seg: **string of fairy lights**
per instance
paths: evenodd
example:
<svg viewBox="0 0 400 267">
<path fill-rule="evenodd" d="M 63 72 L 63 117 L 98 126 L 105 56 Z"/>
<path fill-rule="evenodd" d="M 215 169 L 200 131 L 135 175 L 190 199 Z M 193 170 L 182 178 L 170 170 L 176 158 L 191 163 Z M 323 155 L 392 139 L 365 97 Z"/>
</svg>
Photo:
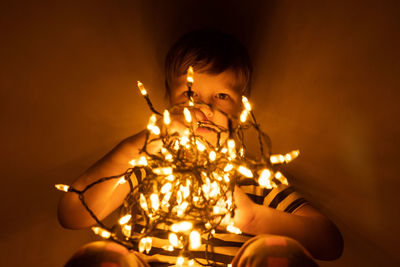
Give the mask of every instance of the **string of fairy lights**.
<svg viewBox="0 0 400 267">
<path fill-rule="evenodd" d="M 290 162 L 299 155 L 299 151 L 295 150 L 284 155 L 276 154 L 272 155 L 270 142 L 268 136 L 262 132 L 257 122 L 248 99 L 242 95 L 243 109 L 238 119 L 218 110 L 228 118 L 228 130 L 209 122 L 207 126 L 197 122 L 192 116 L 194 110 L 204 104 L 193 101 L 191 90 L 194 80 L 193 68 L 189 67 L 187 73 L 188 101 L 183 105 L 177 105 L 160 113 L 154 107 L 143 84 L 138 81 L 138 87 L 153 114 L 150 116 L 144 144 L 141 150 L 141 156 L 128 162 L 133 166 L 124 173 L 113 176 L 101 178 L 88 185 L 82 190 L 63 184 L 55 185 L 58 190 L 77 194 L 82 204 L 98 225 L 91 228 L 95 234 L 123 245 L 129 249 L 134 249 L 147 254 L 152 250 L 153 238 L 160 229 L 168 233 L 169 243 L 161 248 L 167 251 L 179 250 L 176 266 L 191 265 L 195 262 L 207 266 L 215 265 L 214 261 L 207 259 L 207 264 L 197 261 L 192 252 L 204 245 L 207 254 L 209 247 L 208 240 L 221 228 L 225 228 L 228 232 L 240 234 L 241 230 L 232 223 L 235 209 L 233 194 L 235 185 L 252 184 L 269 189 L 288 182 L 285 176 L 276 168 L 281 164 Z M 129 183 L 130 190 L 121 208 L 121 215 L 117 223 L 111 226 L 105 225 L 90 208 L 85 200 L 85 192 L 96 185 L 117 178 L 117 184 Z M 245 131 L 252 128 L 258 133 L 260 159 L 254 160 L 246 156 L 246 148 L 244 140 Z M 175 113 L 182 112 L 186 126 L 184 134 L 178 134 L 171 129 L 171 112 Z M 215 145 L 194 131 L 196 123 L 215 132 L 217 139 Z M 154 142 L 162 143 L 160 151 L 155 153 L 148 152 L 148 145 Z"/>
</svg>

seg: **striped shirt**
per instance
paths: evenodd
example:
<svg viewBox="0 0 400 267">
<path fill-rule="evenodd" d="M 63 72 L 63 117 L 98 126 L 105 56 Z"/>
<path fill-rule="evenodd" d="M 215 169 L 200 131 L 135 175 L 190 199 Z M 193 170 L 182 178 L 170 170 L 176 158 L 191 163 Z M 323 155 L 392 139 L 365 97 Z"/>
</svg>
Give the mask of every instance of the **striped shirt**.
<svg viewBox="0 0 400 267">
<path fill-rule="evenodd" d="M 232 261 L 242 244 L 254 236 L 243 233 L 239 234 L 228 233 L 222 226 L 221 229 L 217 230 L 213 237 L 207 241 L 207 236 L 202 236 L 202 246 L 195 250 L 191 250 L 191 256 L 201 263 L 206 264 L 210 261 L 220 263 L 227 265 Z M 307 201 L 300 195 L 294 191 L 293 187 L 281 184 L 275 188 L 271 189 L 262 188 L 257 185 L 241 185 L 240 187 L 255 203 L 273 208 L 280 211 L 292 213 L 301 207 L 307 204 Z M 180 249 L 176 249 L 169 251 L 164 249 L 170 245 L 168 238 L 169 231 L 161 228 L 156 230 L 152 239 L 152 247 L 149 254 L 154 261 L 171 263 L 175 265 L 177 257 L 180 255 Z M 142 169 L 133 171 L 138 181 L 141 182 L 141 177 L 145 177 L 145 171 Z M 143 229 L 143 225 L 137 223 L 134 228 L 134 232 L 139 233 Z"/>
</svg>

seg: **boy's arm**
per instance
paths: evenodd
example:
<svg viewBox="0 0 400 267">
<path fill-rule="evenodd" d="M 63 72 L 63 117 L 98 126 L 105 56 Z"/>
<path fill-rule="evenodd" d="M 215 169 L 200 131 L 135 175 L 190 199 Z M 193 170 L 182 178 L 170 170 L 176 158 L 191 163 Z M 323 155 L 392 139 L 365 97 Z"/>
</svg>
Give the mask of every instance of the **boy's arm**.
<svg viewBox="0 0 400 267">
<path fill-rule="evenodd" d="M 147 130 L 143 130 L 137 134 L 124 140 L 91 167 L 72 184 L 73 187 L 79 190 L 83 189 L 88 185 L 103 177 L 107 177 L 125 173 L 127 169 L 133 167 L 128 163 L 133 159 L 138 159 L 140 155 L 140 150 L 144 144 Z M 128 183 L 119 184 L 117 179 L 112 179 L 98 184 L 85 192 L 85 200 L 89 207 L 100 220 L 104 218 L 121 205 L 130 189 Z M 58 218 L 61 225 L 66 228 L 74 229 L 78 229 L 90 226 L 96 223 L 82 204 L 77 194 L 70 192 L 64 194 L 59 202 L 58 209 Z M 186 128 L 182 121 L 181 114 L 176 115 L 171 114 L 172 121 L 168 128 L 171 133 L 175 133 L 182 134 Z M 162 145 L 161 141 L 148 143 L 146 148 L 149 153 L 156 153 L 161 149 Z M 134 187 L 137 181 L 132 180 Z"/>
<path fill-rule="evenodd" d="M 139 157 L 139 151 L 142 147 L 145 139 L 145 130 L 124 140 L 91 167 L 72 184 L 73 187 L 79 190 L 83 189 L 88 185 L 101 178 L 122 174 L 131 166 L 128 161 Z M 129 183 L 118 184 L 118 179 L 113 179 L 94 186 L 85 193 L 85 200 L 89 207 L 100 220 L 104 218 L 119 206 L 121 205 L 129 190 Z M 78 229 L 94 225 L 95 221 L 84 207 L 78 197 L 77 193 L 68 192 L 63 195 L 59 202 L 58 209 L 58 217 L 60 224 L 64 227 L 72 229 Z M 131 181 L 135 184 L 137 181 Z"/>
<path fill-rule="evenodd" d="M 235 201 L 236 207 L 234 221 L 236 226 L 240 228 L 243 232 L 256 235 L 261 234 L 284 235 L 292 238 L 298 241 L 311 253 L 314 258 L 322 260 L 331 260 L 339 258 L 343 249 L 343 239 L 337 227 L 327 218 L 309 205 L 302 206 L 294 213 L 290 213 L 284 212 L 262 205 L 255 204 L 240 188 L 235 187 Z"/>
</svg>

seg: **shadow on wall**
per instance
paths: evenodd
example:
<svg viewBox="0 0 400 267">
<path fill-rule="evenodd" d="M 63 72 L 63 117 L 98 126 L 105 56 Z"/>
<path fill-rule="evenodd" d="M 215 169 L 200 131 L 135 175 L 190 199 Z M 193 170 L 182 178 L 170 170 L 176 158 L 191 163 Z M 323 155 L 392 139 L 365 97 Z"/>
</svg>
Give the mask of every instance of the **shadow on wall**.
<svg viewBox="0 0 400 267">
<path fill-rule="evenodd" d="M 239 40 L 247 47 L 252 58 L 256 58 L 260 44 L 258 36 L 263 29 L 263 24 L 260 22 L 265 22 L 265 18 L 268 17 L 275 4 L 271 2 L 267 3 L 263 1 L 249 1 L 245 3 L 237 0 L 231 1 L 227 0 L 217 1 L 208 0 L 202 1 L 191 1 L 179 0 L 172 3 L 168 1 L 157 2 L 153 1 L 142 1 L 143 12 L 146 12 L 145 23 L 150 31 L 150 39 L 155 45 L 155 49 L 159 63 L 160 68 L 163 68 L 164 60 L 166 54 L 170 46 L 180 37 L 184 34 L 195 29 L 204 28 L 208 27 L 218 29 L 234 36 Z M 266 34 L 264 30 L 263 34 Z"/>
</svg>

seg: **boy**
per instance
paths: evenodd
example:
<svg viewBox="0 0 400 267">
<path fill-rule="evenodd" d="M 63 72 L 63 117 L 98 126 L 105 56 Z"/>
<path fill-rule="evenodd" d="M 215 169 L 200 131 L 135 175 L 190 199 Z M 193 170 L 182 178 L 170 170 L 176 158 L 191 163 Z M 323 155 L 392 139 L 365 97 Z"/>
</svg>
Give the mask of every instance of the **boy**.
<svg viewBox="0 0 400 267">
<path fill-rule="evenodd" d="M 236 226 L 245 233 L 256 236 L 251 238 L 246 235 L 232 237 L 232 234 L 221 234 L 221 241 L 246 241 L 241 247 L 233 246 L 217 247 L 213 257 L 219 262 L 227 264 L 231 262 L 233 266 L 316 266 L 312 258 L 330 260 L 338 258 L 342 254 L 343 243 L 340 233 L 333 223 L 313 208 L 293 191 L 290 187 L 281 186 L 271 191 L 256 204 L 245 194 L 258 191 L 254 188 L 235 188 L 234 194 L 236 207 L 234 221 Z M 221 128 L 228 128 L 228 122 L 224 113 L 236 118 L 241 108 L 241 95 L 249 95 L 252 69 L 246 49 L 231 37 L 219 32 L 207 30 L 203 30 L 190 33 L 181 38 L 169 51 L 166 62 L 166 94 L 171 105 L 186 103 L 189 93 L 186 86 L 186 78 L 185 71 L 192 65 L 195 71 L 193 88 L 191 94 L 195 101 L 202 104 L 190 109 L 197 124 L 195 132 L 214 144 L 216 140 L 216 132 L 210 129 L 216 125 Z M 117 266 L 148 266 L 148 262 L 155 258 L 159 261 L 175 263 L 175 258 L 159 255 L 150 258 L 138 253 L 129 253 L 124 247 L 108 242 L 96 242 L 85 247 L 70 260 L 67 266 L 107 266 L 103 264 L 113 262 Z M 139 150 L 142 146 L 145 138 L 145 130 L 124 140 L 110 152 L 90 168 L 73 183 L 73 187 L 80 189 L 100 178 L 122 173 L 130 167 L 129 161 L 139 157 Z M 110 180 L 98 185 L 86 193 L 85 198 L 89 206 L 101 220 L 121 205 L 129 190 L 128 184 L 118 185 L 116 180 Z M 92 226 L 95 222 L 81 204 L 76 194 L 68 193 L 60 200 L 58 214 L 60 223 L 66 228 L 77 229 Z M 185 128 L 182 115 L 174 115 L 170 130 L 182 133 Z M 160 149 L 157 143 L 147 149 L 155 153 Z"/>
</svg>

